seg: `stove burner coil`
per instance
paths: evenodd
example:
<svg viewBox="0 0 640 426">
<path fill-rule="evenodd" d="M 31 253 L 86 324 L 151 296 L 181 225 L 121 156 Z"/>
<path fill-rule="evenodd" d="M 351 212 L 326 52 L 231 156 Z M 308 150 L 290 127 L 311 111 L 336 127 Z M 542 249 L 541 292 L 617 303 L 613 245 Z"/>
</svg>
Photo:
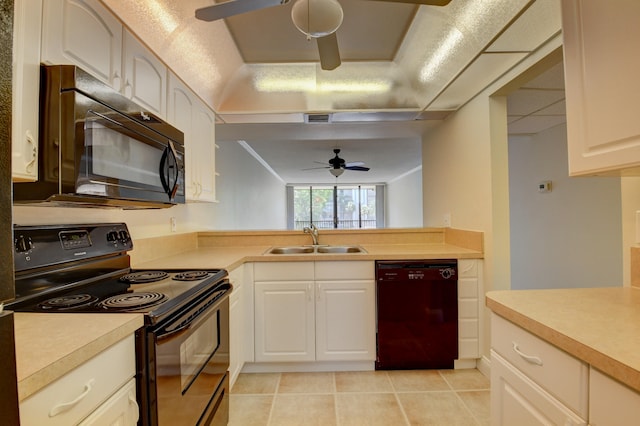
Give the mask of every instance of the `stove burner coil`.
<svg viewBox="0 0 640 426">
<path fill-rule="evenodd" d="M 153 292 L 139 292 L 135 293 L 130 293 L 113 296 L 103 300 L 97 305 L 101 308 L 106 309 L 131 310 L 149 307 L 159 304 L 167 300 L 167 296 L 161 293 Z"/>
<path fill-rule="evenodd" d="M 148 283 L 162 280 L 168 276 L 168 273 L 163 271 L 138 271 L 140 272 L 135 272 L 125 275 L 120 278 L 120 281 L 126 282 L 131 284 L 144 283 Z"/>
<path fill-rule="evenodd" d="M 194 270 L 192 271 L 188 271 L 176 274 L 173 278 L 174 280 L 183 281 L 194 281 L 202 279 L 208 276 L 210 272 L 199 270 Z"/>
<path fill-rule="evenodd" d="M 38 308 L 45 310 L 58 311 L 88 306 L 98 301 L 97 297 L 87 294 L 78 294 L 76 295 L 71 295 L 52 298 L 38 304 Z"/>
</svg>

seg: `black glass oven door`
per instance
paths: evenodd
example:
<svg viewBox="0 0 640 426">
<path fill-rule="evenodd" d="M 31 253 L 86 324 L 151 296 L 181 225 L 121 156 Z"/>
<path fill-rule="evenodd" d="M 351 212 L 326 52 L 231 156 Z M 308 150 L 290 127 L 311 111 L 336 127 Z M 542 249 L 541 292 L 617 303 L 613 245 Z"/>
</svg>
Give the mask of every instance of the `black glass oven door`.
<svg viewBox="0 0 640 426">
<path fill-rule="evenodd" d="M 215 403 L 213 396 L 223 383 L 229 366 L 228 337 L 228 296 L 201 314 L 183 329 L 179 327 L 172 333 L 166 336 L 155 336 L 157 402 L 158 425 L 197 425 L 203 415 L 208 415 L 208 406 Z"/>
</svg>

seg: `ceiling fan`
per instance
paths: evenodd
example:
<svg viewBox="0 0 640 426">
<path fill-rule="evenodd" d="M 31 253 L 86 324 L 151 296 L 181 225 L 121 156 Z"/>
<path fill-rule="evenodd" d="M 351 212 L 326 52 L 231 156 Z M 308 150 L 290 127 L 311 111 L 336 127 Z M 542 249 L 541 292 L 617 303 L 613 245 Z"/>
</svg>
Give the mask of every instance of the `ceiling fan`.
<svg viewBox="0 0 640 426">
<path fill-rule="evenodd" d="M 340 149 L 337 148 L 332 150 L 335 154 L 335 157 L 329 159 L 327 163 L 321 162 L 315 162 L 321 164 L 329 164 L 323 167 L 319 167 L 304 169 L 302 170 L 311 170 L 324 168 L 329 169 L 330 173 L 336 177 L 340 176 L 345 170 L 362 171 L 368 171 L 371 169 L 363 166 L 365 163 L 360 161 L 356 162 L 347 162 L 343 159 L 339 157 Z"/>
<path fill-rule="evenodd" d="M 343 12 L 338 0 L 296 0 L 291 10 L 292 20 L 295 26 L 310 39 L 316 39 L 319 52 L 321 68 L 325 70 L 333 70 L 340 65 L 341 61 L 336 33 L 342 22 Z M 287 4 L 291 0 L 227 0 L 227 1 L 209 6 L 200 8 L 195 11 L 196 18 L 205 21 L 212 21 L 226 18 L 236 15 L 261 9 Z M 377 1 L 385 1 L 423 5 L 445 6 L 452 0 L 373 0 Z"/>
</svg>

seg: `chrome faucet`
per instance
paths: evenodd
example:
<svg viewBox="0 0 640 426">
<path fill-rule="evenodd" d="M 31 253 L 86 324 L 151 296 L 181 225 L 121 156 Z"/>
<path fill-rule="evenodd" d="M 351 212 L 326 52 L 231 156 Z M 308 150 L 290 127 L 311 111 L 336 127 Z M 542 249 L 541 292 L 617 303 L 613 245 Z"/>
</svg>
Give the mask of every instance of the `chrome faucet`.
<svg viewBox="0 0 640 426">
<path fill-rule="evenodd" d="M 309 227 L 305 227 L 303 228 L 303 232 L 311 235 L 313 243 L 314 246 L 319 244 L 318 243 L 319 231 L 317 227 L 312 223 L 311 223 Z"/>
</svg>

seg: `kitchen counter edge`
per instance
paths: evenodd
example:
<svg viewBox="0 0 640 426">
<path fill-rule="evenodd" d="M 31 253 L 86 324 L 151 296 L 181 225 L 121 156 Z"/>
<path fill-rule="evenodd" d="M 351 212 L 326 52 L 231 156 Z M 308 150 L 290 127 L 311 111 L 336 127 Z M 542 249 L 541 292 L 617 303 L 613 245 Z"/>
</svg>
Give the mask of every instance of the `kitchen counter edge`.
<svg viewBox="0 0 640 426">
<path fill-rule="evenodd" d="M 491 291 L 486 294 L 486 306 L 495 313 L 612 377 L 640 393 L 640 341 L 637 337 L 637 325 L 640 321 L 640 289 L 628 287 L 608 287 L 604 288 L 525 290 L 513 290 Z"/>
<path fill-rule="evenodd" d="M 17 376 L 19 401 L 23 401 L 38 391 L 92 358 L 119 341 L 128 336 L 144 325 L 143 314 L 86 314 L 64 313 L 59 314 L 49 313 L 14 313 Z"/>
</svg>

